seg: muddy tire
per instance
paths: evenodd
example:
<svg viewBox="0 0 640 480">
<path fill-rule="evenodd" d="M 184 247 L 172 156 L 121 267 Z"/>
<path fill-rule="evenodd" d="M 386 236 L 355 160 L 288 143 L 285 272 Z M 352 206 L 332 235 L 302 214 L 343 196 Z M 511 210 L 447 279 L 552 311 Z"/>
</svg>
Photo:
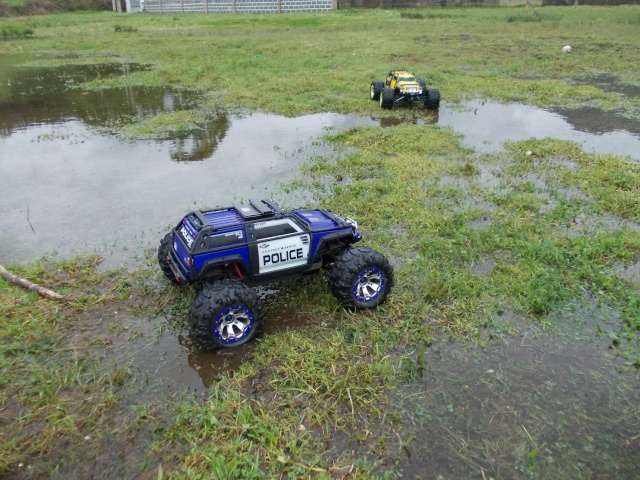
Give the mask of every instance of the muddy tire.
<svg viewBox="0 0 640 480">
<path fill-rule="evenodd" d="M 330 290 L 342 305 L 348 306 L 358 309 L 373 308 L 383 303 L 386 299 L 393 284 L 393 268 L 385 257 L 380 253 L 367 247 L 358 247 L 347 249 L 337 258 L 330 272 L 328 281 Z"/>
<path fill-rule="evenodd" d="M 432 88 L 427 90 L 427 98 L 424 103 L 424 107 L 430 109 L 438 109 L 440 104 L 440 93 L 438 89 Z"/>
<path fill-rule="evenodd" d="M 193 302 L 190 314 L 190 319 L 192 330 L 200 344 L 207 350 L 229 349 L 241 346 L 253 340 L 261 329 L 265 316 L 265 311 L 257 294 L 249 287 L 237 281 L 224 281 L 215 284 L 205 285 L 195 298 Z"/>
<path fill-rule="evenodd" d="M 167 258 L 172 247 L 173 241 L 173 232 L 169 232 L 160 242 L 158 249 L 158 262 L 161 270 L 165 277 L 173 283 L 178 283 L 167 261 Z"/>
<path fill-rule="evenodd" d="M 375 80 L 371 82 L 370 89 L 370 96 L 371 100 L 373 100 L 378 101 L 382 92 L 384 87 L 384 83 L 383 82 L 378 80 Z"/>
<path fill-rule="evenodd" d="M 394 94 L 392 89 L 390 88 L 384 88 L 380 96 L 380 105 L 382 109 L 391 109 L 393 105 Z"/>
</svg>

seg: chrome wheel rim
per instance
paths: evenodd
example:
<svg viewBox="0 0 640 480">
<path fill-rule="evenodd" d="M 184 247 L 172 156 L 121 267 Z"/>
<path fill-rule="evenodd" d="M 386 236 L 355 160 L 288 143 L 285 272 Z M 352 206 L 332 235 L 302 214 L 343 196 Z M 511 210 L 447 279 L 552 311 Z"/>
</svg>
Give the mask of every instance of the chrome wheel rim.
<svg viewBox="0 0 640 480">
<path fill-rule="evenodd" d="M 234 305 L 226 308 L 218 314 L 213 324 L 213 333 L 217 339 L 224 343 L 230 344 L 238 342 L 247 336 L 251 332 L 254 322 L 253 315 L 249 309 L 240 305 Z"/>
<path fill-rule="evenodd" d="M 386 282 L 386 278 L 384 274 L 380 269 L 371 267 L 365 270 L 358 275 L 353 284 L 353 296 L 360 302 L 369 302 L 376 299 L 383 292 Z"/>
</svg>

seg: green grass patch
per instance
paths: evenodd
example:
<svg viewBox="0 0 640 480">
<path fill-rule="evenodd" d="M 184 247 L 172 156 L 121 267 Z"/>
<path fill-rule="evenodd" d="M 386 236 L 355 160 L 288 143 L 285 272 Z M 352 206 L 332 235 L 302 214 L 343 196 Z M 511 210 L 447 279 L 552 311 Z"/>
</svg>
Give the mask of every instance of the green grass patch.
<svg viewBox="0 0 640 480">
<path fill-rule="evenodd" d="M 611 212 L 627 220 L 640 221 L 640 165 L 626 159 L 612 155 L 585 154 L 572 142 L 543 139 L 508 144 L 508 148 L 514 153 L 516 158 L 523 162 L 530 162 L 534 160 L 556 160 L 575 161 L 579 168 L 572 169 L 562 169 L 559 176 L 560 182 L 566 186 L 576 186 L 594 199 L 602 212 Z"/>
<path fill-rule="evenodd" d="M 24 38 L 32 37 L 36 31 L 32 28 L 27 26 L 19 25 L 10 25 L 3 25 L 0 29 L 0 36 L 5 40 L 9 39 Z"/>
<path fill-rule="evenodd" d="M 147 119 L 143 119 L 139 122 L 131 124 L 119 129 L 119 135 L 124 138 L 138 139 L 143 138 L 161 139 L 187 135 L 201 129 L 207 120 L 195 111 L 177 111 L 161 114 Z"/>
</svg>

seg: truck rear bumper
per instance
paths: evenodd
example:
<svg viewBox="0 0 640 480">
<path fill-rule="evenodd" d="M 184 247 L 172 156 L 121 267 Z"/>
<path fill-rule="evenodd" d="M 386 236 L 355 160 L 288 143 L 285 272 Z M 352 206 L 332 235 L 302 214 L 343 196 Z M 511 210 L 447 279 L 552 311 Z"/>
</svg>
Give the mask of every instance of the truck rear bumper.
<svg viewBox="0 0 640 480">
<path fill-rule="evenodd" d="M 169 266 L 178 283 L 184 285 L 188 284 L 190 282 L 185 275 L 181 270 L 178 265 L 175 259 L 173 250 L 171 250 L 168 255 L 167 260 Z"/>
</svg>

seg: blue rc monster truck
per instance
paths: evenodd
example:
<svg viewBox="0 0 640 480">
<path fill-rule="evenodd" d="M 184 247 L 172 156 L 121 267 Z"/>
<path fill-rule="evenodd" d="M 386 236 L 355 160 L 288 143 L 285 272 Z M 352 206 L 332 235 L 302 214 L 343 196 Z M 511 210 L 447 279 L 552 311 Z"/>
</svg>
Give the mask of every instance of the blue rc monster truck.
<svg viewBox="0 0 640 480">
<path fill-rule="evenodd" d="M 250 200 L 248 204 L 212 210 L 196 210 L 189 213 L 161 240 L 158 252 L 159 265 L 165 276 L 174 283 L 196 285 L 197 294 L 193 302 L 190 315 L 192 329 L 199 342 L 208 350 L 233 348 L 251 341 L 261 328 L 265 315 L 261 300 L 251 287 L 295 277 L 329 267 L 328 283 L 331 291 L 341 304 L 356 309 L 372 308 L 384 303 L 393 283 L 393 268 L 381 253 L 366 247 L 353 247 L 361 238 L 356 222 L 348 217 L 341 217 L 326 209 L 298 209 L 287 213 L 273 200 Z"/>
</svg>

